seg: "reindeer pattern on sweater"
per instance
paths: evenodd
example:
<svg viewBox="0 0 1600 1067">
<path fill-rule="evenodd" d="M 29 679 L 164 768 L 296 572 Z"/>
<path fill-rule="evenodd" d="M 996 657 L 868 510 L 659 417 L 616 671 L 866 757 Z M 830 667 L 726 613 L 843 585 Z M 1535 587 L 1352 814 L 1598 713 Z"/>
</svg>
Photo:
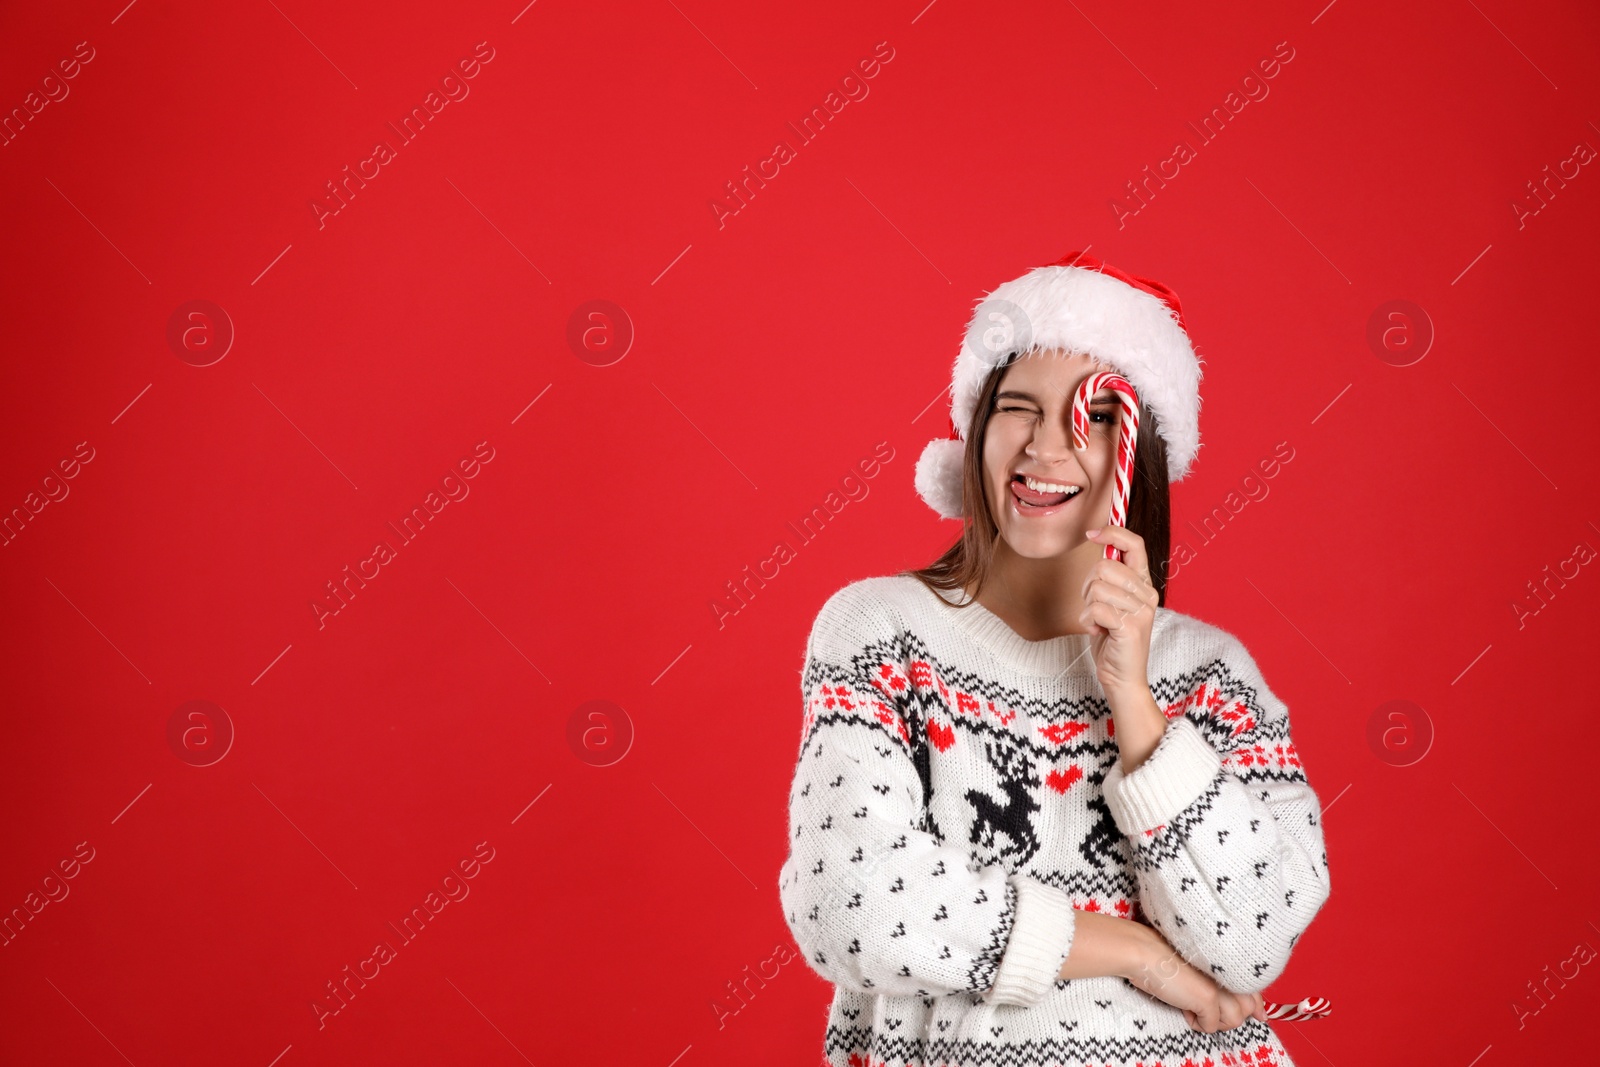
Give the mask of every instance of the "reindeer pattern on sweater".
<svg viewBox="0 0 1600 1067">
<path fill-rule="evenodd" d="M 790 850 L 778 879 L 784 915 L 809 967 L 836 987 L 823 1046 L 827 1063 L 860 1067 L 1045 1064 L 1293 1066 L 1269 1024 L 1255 1020 L 1210 1036 L 1190 1029 L 1182 1013 L 1117 976 L 1059 980 L 1081 909 L 1149 923 L 1193 965 L 1238 993 L 1262 990 L 1283 970 L 1293 946 L 1329 895 L 1328 868 L 1317 802 L 1288 731 L 1288 714 L 1240 642 L 1225 631 L 1179 612 L 1159 608 L 1151 638 L 1150 689 L 1170 721 L 1158 747 L 1141 765 L 1125 775 L 1085 634 L 1027 642 L 979 604 L 955 607 L 956 593 L 936 593 L 908 574 L 857 581 L 831 596 L 812 625 L 803 668 L 801 745 L 790 793 Z"/>
</svg>

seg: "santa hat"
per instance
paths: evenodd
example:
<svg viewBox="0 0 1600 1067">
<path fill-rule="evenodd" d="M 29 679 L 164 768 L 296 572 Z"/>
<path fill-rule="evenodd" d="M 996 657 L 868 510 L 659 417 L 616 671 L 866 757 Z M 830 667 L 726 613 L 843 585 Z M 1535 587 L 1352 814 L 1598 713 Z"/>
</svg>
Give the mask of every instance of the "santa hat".
<svg viewBox="0 0 1600 1067">
<path fill-rule="evenodd" d="M 1157 415 L 1167 454 L 1169 482 L 1177 482 L 1187 473 L 1199 449 L 1198 415 L 1201 366 L 1184 327 L 1178 295 L 1162 284 L 1118 270 L 1085 253 L 1073 251 L 1055 264 L 1040 267 L 999 286 L 978 303 L 954 365 L 949 437 L 928 443 L 915 468 L 915 486 L 922 499 L 944 518 L 961 518 L 963 444 L 985 380 L 993 368 L 1029 351 L 1055 349 L 1087 354 L 1113 368 L 1132 384 L 1142 403 Z"/>
</svg>

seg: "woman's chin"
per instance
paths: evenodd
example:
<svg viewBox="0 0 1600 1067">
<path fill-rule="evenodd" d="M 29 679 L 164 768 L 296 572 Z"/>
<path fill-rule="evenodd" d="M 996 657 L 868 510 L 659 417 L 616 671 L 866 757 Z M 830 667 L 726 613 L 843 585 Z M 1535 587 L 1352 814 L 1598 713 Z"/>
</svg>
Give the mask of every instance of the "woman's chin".
<svg viewBox="0 0 1600 1067">
<path fill-rule="evenodd" d="M 1042 559 L 1058 556 L 1072 549 L 1080 542 L 1086 542 L 1087 538 L 1083 531 L 1070 529 L 1064 525 L 1060 529 L 1044 530 L 1033 528 L 1017 529 L 1014 524 L 1011 528 L 1002 530 L 1001 535 L 1015 555 L 1027 558 Z"/>
</svg>

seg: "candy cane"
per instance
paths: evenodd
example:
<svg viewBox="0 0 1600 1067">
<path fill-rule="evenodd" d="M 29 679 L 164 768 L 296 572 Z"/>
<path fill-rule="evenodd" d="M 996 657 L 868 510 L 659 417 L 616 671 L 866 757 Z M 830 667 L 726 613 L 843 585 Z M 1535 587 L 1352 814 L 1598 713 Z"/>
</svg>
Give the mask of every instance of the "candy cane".
<svg viewBox="0 0 1600 1067">
<path fill-rule="evenodd" d="M 1088 409 L 1090 399 L 1102 389 L 1113 389 L 1121 401 L 1122 410 L 1115 471 L 1115 483 L 1109 525 L 1125 525 L 1128 498 L 1131 490 L 1131 471 L 1136 448 L 1139 418 L 1137 395 L 1132 385 L 1123 377 L 1113 372 L 1098 372 L 1090 375 L 1081 383 L 1074 398 L 1071 415 L 1071 425 L 1075 450 L 1082 451 L 1088 448 L 1090 423 Z M 1122 552 L 1107 543 L 1103 558 L 1121 560 Z"/>
<path fill-rule="evenodd" d="M 1109 525 L 1125 525 L 1127 503 L 1131 488 L 1131 469 L 1136 448 L 1139 419 L 1137 395 L 1132 385 L 1124 378 L 1112 372 L 1098 372 L 1090 375 L 1081 383 L 1075 395 L 1071 415 L 1074 448 L 1081 452 L 1088 448 L 1090 426 L 1088 408 L 1090 399 L 1102 389 L 1114 389 L 1121 402 L 1121 417 L 1115 472 L 1115 481 Z M 1270 1019 L 1297 1021 L 1327 1017 L 1331 1012 L 1331 1003 L 1324 998 L 1308 998 L 1293 1004 L 1263 1001 L 1264 1014 Z M 1104 558 L 1122 560 L 1121 552 L 1107 544 Z"/>
<path fill-rule="evenodd" d="M 1263 1004 L 1267 1018 L 1294 1021 L 1326 1017 L 1331 1013 L 1331 1003 L 1324 998 L 1311 998 L 1307 997 L 1296 1004 L 1281 1004 L 1267 1001 Z"/>
</svg>

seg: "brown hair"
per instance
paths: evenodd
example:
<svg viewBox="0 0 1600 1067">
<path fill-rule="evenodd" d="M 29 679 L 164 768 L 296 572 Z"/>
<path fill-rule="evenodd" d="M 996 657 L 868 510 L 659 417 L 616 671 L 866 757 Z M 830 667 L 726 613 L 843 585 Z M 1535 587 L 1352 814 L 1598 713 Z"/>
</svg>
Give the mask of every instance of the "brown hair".
<svg viewBox="0 0 1600 1067">
<path fill-rule="evenodd" d="M 962 471 L 963 527 L 961 535 L 940 557 L 926 567 L 899 572 L 915 577 L 934 590 L 981 589 L 992 564 L 999 533 L 986 497 L 983 466 L 983 443 L 1001 381 L 1012 361 L 1007 360 L 991 371 L 983 384 L 966 438 Z M 1151 582 L 1159 594 L 1159 605 L 1166 605 L 1166 582 L 1170 553 L 1170 503 L 1167 454 L 1157 415 L 1140 402 L 1139 423 L 1125 527 L 1143 538 L 1151 565 Z"/>
</svg>

